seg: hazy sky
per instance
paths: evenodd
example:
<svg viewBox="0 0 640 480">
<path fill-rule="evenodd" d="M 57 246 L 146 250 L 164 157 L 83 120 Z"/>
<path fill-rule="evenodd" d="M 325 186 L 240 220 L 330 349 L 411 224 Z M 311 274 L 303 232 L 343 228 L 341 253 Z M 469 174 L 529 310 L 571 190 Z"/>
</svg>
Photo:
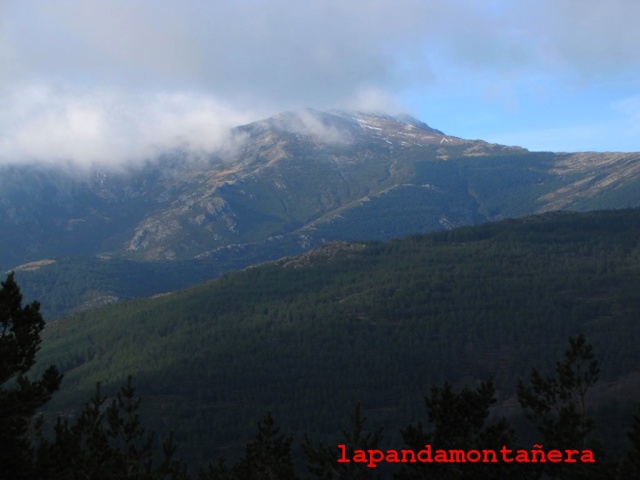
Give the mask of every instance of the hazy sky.
<svg viewBox="0 0 640 480">
<path fill-rule="evenodd" d="M 138 159 L 181 144 L 207 152 L 224 142 L 226 128 L 296 108 L 332 108 L 406 112 L 451 135 L 521 146 L 534 150 L 575 151 L 583 150 L 640 151 L 640 0 L 113 0 L 0 0 L 0 162 L 41 159 L 46 161 L 119 162 Z"/>
</svg>

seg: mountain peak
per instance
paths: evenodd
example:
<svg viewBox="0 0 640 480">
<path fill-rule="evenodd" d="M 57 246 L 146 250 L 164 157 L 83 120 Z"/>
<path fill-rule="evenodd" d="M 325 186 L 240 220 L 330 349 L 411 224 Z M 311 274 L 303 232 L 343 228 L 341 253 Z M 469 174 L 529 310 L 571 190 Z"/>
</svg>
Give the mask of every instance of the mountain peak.
<svg viewBox="0 0 640 480">
<path fill-rule="evenodd" d="M 398 121 L 405 124 L 411 125 L 417 128 L 444 135 L 442 131 L 435 129 L 431 127 L 427 124 L 406 113 L 402 113 L 393 117 Z"/>
<path fill-rule="evenodd" d="M 402 114 L 394 116 L 380 112 L 337 110 L 322 111 L 310 108 L 283 112 L 266 119 L 258 121 L 239 128 L 242 130 L 254 133 L 263 133 L 267 131 L 274 131 L 318 136 L 326 140 L 332 140 L 344 139 L 360 135 L 365 132 L 370 134 L 376 132 L 393 134 L 393 132 L 411 130 L 444 136 L 444 133 L 407 114 Z"/>
<path fill-rule="evenodd" d="M 345 118 L 354 119 L 360 123 L 368 121 L 384 122 L 391 123 L 397 123 L 404 126 L 408 125 L 429 132 L 444 135 L 444 133 L 438 130 L 431 128 L 430 126 L 408 114 L 404 113 L 393 116 L 382 112 L 358 111 L 349 111 L 333 110 L 328 112 Z"/>
</svg>

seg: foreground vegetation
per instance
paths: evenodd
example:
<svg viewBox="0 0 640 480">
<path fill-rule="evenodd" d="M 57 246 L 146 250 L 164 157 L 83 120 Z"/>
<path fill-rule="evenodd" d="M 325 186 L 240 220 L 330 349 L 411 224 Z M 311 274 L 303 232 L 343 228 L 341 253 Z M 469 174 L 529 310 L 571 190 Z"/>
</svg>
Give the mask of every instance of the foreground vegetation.
<svg viewBox="0 0 640 480">
<path fill-rule="evenodd" d="M 449 381 L 457 388 L 494 377 L 498 407 L 511 415 L 518 380 L 525 378 L 533 364 L 545 366 L 562 353 L 566 339 L 584 331 L 598 352 L 604 374 L 594 402 L 606 444 L 623 450 L 624 434 L 638 398 L 640 359 L 637 353 L 640 269 L 640 210 L 576 214 L 554 214 L 398 240 L 389 243 L 332 245 L 305 256 L 251 268 L 175 294 L 106 307 L 48 324 L 40 360 L 43 366 L 54 364 L 65 374 L 64 387 L 46 407 L 51 413 L 79 411 L 99 381 L 111 393 L 132 374 L 147 406 L 142 418 L 148 427 L 161 432 L 174 431 L 183 459 L 196 466 L 220 455 L 238 457 L 255 430 L 255 421 L 270 410 L 281 426 L 298 440 L 308 431 L 326 444 L 335 443 L 349 412 L 358 400 L 372 424 L 387 426 L 386 447 L 400 443 L 399 429 L 423 414 L 422 395 L 432 386 Z"/>
<path fill-rule="evenodd" d="M 563 360 L 556 363 L 555 375 L 545 377 L 533 368 L 530 385 L 518 382 L 518 400 L 546 445 L 547 453 L 537 443 L 531 451 L 518 446 L 514 430 L 504 417 L 490 419 L 490 407 L 496 401 L 493 381 L 482 382 L 477 388 L 454 392 L 450 384 L 432 388 L 425 401 L 429 426 L 425 429 L 422 423 L 412 424 L 401 430 L 404 445 L 401 450 L 381 448 L 382 429 L 368 432 L 358 403 L 349 428 L 343 431 L 344 438 L 337 448 L 316 444 L 305 435 L 303 446 L 309 473 L 315 478 L 380 478 L 391 475 L 398 479 L 444 478 L 449 479 L 508 478 L 634 478 L 640 474 L 640 413 L 636 416 L 628 435 L 631 445 L 625 456 L 616 455 L 592 439 L 596 424 L 587 409 L 586 397 L 598 378 L 600 367 L 583 335 L 571 340 Z M 44 325 L 37 301 L 23 307 L 21 292 L 10 274 L 0 290 L 0 438 L 3 448 L 0 452 L 0 474 L 3 479 L 162 479 L 185 480 L 192 478 L 184 464 L 173 458 L 177 448 L 171 433 L 162 443 L 160 456 L 154 456 L 154 434 L 147 435 L 141 425 L 138 411 L 140 404 L 130 378 L 111 402 L 101 395 L 99 383 L 94 396 L 76 419 L 58 417 L 52 434 L 47 435 L 42 418 L 35 413 L 59 387 L 62 377 L 54 366 L 48 367 L 38 380 L 29 380 L 28 375 L 34 363 Z M 199 470 L 199 480 L 297 479 L 304 477 L 296 471 L 291 454 L 292 438 L 281 434 L 270 412 L 258 426 L 258 435 L 246 445 L 244 455 L 229 468 L 224 459 Z M 435 461 L 431 457 L 432 445 L 435 451 Z"/>
</svg>

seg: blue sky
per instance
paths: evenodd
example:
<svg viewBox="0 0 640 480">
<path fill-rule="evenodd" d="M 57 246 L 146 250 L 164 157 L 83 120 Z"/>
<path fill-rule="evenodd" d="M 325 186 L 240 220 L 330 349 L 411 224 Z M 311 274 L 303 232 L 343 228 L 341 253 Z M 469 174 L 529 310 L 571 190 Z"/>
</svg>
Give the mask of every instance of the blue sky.
<svg viewBox="0 0 640 480">
<path fill-rule="evenodd" d="M 145 158 L 181 144 L 198 151 L 212 151 L 225 144 L 229 127 L 263 118 L 282 111 L 306 107 L 370 110 L 392 113 L 407 112 L 450 135 L 551 151 L 640 151 L 640 2 L 636 0 L 353 0 L 216 0 L 0 0 L 0 162 L 44 161 L 123 164 Z"/>
</svg>

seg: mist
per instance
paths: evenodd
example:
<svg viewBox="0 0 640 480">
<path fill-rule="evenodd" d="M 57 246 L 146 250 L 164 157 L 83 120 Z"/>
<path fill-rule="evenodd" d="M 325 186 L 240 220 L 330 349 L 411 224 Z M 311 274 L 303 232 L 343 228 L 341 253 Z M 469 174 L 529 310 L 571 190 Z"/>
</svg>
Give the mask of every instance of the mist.
<svg viewBox="0 0 640 480">
<path fill-rule="evenodd" d="M 333 108 L 408 113 L 434 126 L 468 138 L 481 138 L 487 131 L 508 133 L 517 144 L 520 133 L 563 129 L 569 134 L 577 123 L 597 133 L 590 138 L 617 138 L 609 132 L 638 131 L 637 110 L 619 109 L 616 105 L 635 105 L 640 48 L 640 32 L 635 26 L 640 4 L 634 0 L 555 0 L 490 1 L 460 0 L 333 0 L 294 2 L 287 0 L 221 0 L 216 2 L 153 0 L 5 0 L 0 3 L 0 164 L 33 162 L 114 165 L 135 163 L 176 147 L 211 153 L 229 145 L 228 129 L 282 112 L 307 108 L 325 110 Z"/>
</svg>

